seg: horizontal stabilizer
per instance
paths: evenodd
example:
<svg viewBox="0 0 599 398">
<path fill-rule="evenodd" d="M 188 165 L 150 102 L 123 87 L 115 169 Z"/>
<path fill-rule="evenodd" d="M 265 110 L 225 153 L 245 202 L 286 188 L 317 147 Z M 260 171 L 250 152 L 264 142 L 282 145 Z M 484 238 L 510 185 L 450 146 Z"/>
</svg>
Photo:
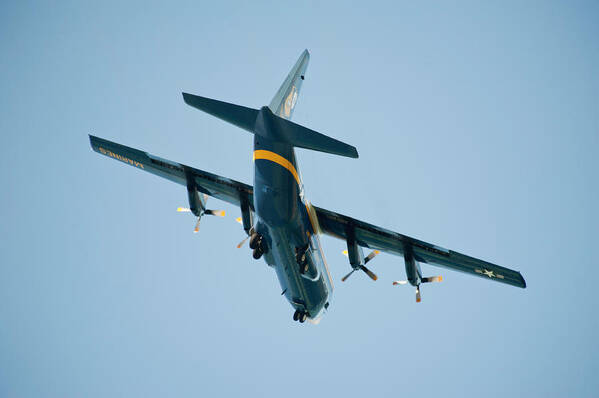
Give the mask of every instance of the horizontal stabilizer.
<svg viewBox="0 0 599 398">
<path fill-rule="evenodd" d="M 275 131 L 279 140 L 290 144 L 296 147 L 318 151 L 343 156 L 354 158 L 358 158 L 358 153 L 355 147 L 342 142 L 310 129 L 270 113 L 273 123 L 276 127 Z"/>
<path fill-rule="evenodd" d="M 186 93 L 183 93 L 184 101 L 189 105 L 205 112 L 209 114 L 239 127 L 253 133 L 256 120 L 259 111 L 255 109 L 207 98 Z"/>
<path fill-rule="evenodd" d="M 354 158 L 358 158 L 358 153 L 355 147 L 342 142 L 273 114 L 269 107 L 263 107 L 259 110 L 190 94 L 183 93 L 184 101 L 191 106 L 239 127 L 249 132 L 263 136 L 267 138 L 286 143 L 299 148 L 309 149 L 332 154 Z"/>
</svg>

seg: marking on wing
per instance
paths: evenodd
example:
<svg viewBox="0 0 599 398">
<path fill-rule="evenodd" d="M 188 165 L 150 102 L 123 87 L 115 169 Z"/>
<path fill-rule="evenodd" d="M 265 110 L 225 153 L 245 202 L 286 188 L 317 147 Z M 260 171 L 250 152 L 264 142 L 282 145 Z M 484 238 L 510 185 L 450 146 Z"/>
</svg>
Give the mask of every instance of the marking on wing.
<svg viewBox="0 0 599 398">
<path fill-rule="evenodd" d="M 115 153 L 109 150 L 107 150 L 102 147 L 98 147 L 98 149 L 102 154 L 113 158 L 123 162 L 139 168 L 144 169 L 144 167 L 142 163 L 135 161 L 132 160 L 124 156 Z"/>
<path fill-rule="evenodd" d="M 478 269 L 473 270 L 477 273 L 482 274 L 489 277 L 490 278 L 495 278 L 502 279 L 506 278 L 502 275 L 500 274 L 495 274 L 494 271 L 485 269 L 484 270 Z"/>
<path fill-rule="evenodd" d="M 491 270 L 484 270 L 483 273 L 490 278 L 491 278 L 495 277 L 494 272 Z"/>
</svg>

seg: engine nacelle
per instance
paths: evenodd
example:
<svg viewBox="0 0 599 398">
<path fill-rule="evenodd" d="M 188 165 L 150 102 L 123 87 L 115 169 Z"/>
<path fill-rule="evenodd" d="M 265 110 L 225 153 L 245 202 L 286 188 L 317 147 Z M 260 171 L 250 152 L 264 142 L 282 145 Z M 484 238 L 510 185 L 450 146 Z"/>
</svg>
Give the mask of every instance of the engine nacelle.
<svg viewBox="0 0 599 398">
<path fill-rule="evenodd" d="M 250 208 L 249 200 L 247 194 L 243 194 L 240 198 L 241 222 L 244 230 L 248 236 L 253 225 L 253 215 Z"/>
<path fill-rule="evenodd" d="M 405 245 L 404 250 L 404 258 L 406 274 L 408 280 L 412 286 L 417 286 L 421 283 L 422 275 L 420 267 L 413 254 L 413 250 L 411 246 Z"/>
<path fill-rule="evenodd" d="M 201 217 L 206 209 L 205 200 L 203 195 L 199 195 L 198 191 L 195 185 L 188 182 L 187 188 L 188 198 L 190 209 L 193 214 L 198 217 Z"/>
<path fill-rule="evenodd" d="M 347 249 L 349 261 L 352 268 L 357 269 L 364 265 L 364 256 L 362 247 L 358 245 L 354 238 L 353 234 L 348 234 L 348 238 L 346 242 L 347 244 Z"/>
</svg>

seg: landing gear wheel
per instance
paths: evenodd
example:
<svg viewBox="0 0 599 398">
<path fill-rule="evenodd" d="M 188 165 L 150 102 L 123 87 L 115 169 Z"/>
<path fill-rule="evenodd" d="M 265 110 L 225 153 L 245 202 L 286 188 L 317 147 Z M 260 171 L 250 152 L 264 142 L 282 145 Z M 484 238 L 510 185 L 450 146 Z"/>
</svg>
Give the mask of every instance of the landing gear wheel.
<svg viewBox="0 0 599 398">
<path fill-rule="evenodd" d="M 296 261 L 300 264 L 302 264 L 306 262 L 306 253 L 305 252 L 297 254 L 296 259 Z"/>
<path fill-rule="evenodd" d="M 255 249 L 260 245 L 261 235 L 257 234 L 258 233 L 253 233 L 250 238 L 249 246 L 251 249 Z"/>
<path fill-rule="evenodd" d="M 299 310 L 296 310 L 293 315 L 293 319 L 294 321 L 298 321 L 300 313 Z"/>
<path fill-rule="evenodd" d="M 307 262 L 302 265 L 300 265 L 300 272 L 301 274 L 305 274 L 309 269 L 309 266 Z"/>
<path fill-rule="evenodd" d="M 304 312 L 302 312 L 299 317 L 299 321 L 300 323 L 304 323 L 305 322 L 307 318 L 307 314 Z"/>
<path fill-rule="evenodd" d="M 309 265 L 307 259 L 306 252 L 302 250 L 296 254 L 296 261 L 299 266 L 300 273 L 303 274 L 307 272 L 309 268 Z"/>
<path fill-rule="evenodd" d="M 260 259 L 263 254 L 263 252 L 260 247 L 256 247 L 253 251 L 253 258 L 256 259 Z"/>
</svg>

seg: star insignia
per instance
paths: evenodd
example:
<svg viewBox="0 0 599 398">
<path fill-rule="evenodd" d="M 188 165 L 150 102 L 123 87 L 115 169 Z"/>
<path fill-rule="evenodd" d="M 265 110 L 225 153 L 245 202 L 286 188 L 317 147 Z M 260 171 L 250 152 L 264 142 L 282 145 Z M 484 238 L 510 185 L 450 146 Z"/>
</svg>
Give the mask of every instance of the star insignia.
<svg viewBox="0 0 599 398">
<path fill-rule="evenodd" d="M 483 274 L 484 274 L 490 278 L 496 277 L 495 276 L 492 270 L 486 270 L 486 268 L 483 272 Z"/>
</svg>

